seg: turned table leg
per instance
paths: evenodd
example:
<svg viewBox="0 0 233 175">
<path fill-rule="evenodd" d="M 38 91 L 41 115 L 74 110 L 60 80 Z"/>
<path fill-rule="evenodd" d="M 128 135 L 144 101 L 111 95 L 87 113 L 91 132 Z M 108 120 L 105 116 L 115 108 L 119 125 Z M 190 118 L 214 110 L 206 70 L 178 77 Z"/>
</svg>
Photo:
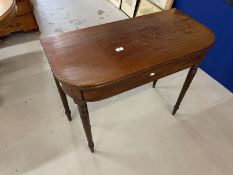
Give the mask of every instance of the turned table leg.
<svg viewBox="0 0 233 175">
<path fill-rule="evenodd" d="M 92 137 L 91 127 L 90 123 L 89 114 L 86 102 L 84 101 L 78 101 L 78 107 L 80 115 L 80 116 L 83 126 L 85 133 L 88 143 L 88 145 L 92 153 L 94 152 L 94 143 Z"/>
<path fill-rule="evenodd" d="M 191 83 L 197 71 L 198 67 L 198 65 L 191 67 L 189 71 L 185 81 L 183 85 L 182 89 L 175 105 L 172 113 L 174 116 L 175 114 L 179 108 L 180 105 Z"/>
<path fill-rule="evenodd" d="M 153 81 L 153 83 L 152 87 L 155 88 L 156 84 L 158 80 L 159 79 L 157 79 Z"/>
<path fill-rule="evenodd" d="M 71 111 L 70 111 L 66 95 L 62 89 L 60 84 L 56 78 L 54 77 L 55 82 L 59 93 L 65 110 L 65 112 L 69 121 L 72 121 L 71 115 Z"/>
</svg>

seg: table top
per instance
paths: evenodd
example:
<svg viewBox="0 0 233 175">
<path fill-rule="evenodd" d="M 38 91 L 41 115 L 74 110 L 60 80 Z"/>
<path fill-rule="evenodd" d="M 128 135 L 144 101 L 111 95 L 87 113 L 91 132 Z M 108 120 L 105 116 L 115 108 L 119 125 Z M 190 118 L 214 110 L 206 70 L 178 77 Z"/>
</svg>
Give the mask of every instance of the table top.
<svg viewBox="0 0 233 175">
<path fill-rule="evenodd" d="M 15 16 L 16 12 L 16 5 L 15 0 L 0 0 L 0 30 L 7 24 L 9 23 L 11 19 Z"/>
<path fill-rule="evenodd" d="M 160 13 L 156 13 L 135 18 L 115 22 L 93 27 L 70 32 L 55 36 L 46 37 L 41 39 L 42 45 L 46 54 L 52 70 L 57 79 L 62 82 L 82 88 L 89 88 L 102 86 L 109 83 L 117 81 L 134 74 L 145 71 L 151 68 L 159 67 L 175 61 L 183 57 L 196 52 L 202 51 L 211 47 L 215 39 L 215 37 L 211 30 L 206 27 L 195 20 L 176 9 L 172 9 Z"/>
</svg>

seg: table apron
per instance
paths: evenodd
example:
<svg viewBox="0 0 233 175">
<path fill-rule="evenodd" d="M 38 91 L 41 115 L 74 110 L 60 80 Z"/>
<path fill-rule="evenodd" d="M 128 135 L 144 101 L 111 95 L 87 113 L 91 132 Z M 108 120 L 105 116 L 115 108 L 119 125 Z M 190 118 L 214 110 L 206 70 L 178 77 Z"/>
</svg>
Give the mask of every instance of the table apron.
<svg viewBox="0 0 233 175">
<path fill-rule="evenodd" d="M 131 89 L 135 88 L 153 81 L 160 78 L 165 77 L 172 74 L 191 67 L 196 65 L 200 63 L 204 57 L 206 51 L 204 52 L 200 52 L 183 58 L 175 62 L 170 63 L 160 67 L 150 69 L 150 70 L 139 73 L 133 75 L 112 83 L 110 83 L 106 85 L 97 87 L 90 89 L 80 89 L 80 87 L 71 86 L 64 83 L 62 83 L 62 87 L 64 91 L 76 101 L 81 100 L 90 101 L 97 101 L 116 95 Z"/>
</svg>

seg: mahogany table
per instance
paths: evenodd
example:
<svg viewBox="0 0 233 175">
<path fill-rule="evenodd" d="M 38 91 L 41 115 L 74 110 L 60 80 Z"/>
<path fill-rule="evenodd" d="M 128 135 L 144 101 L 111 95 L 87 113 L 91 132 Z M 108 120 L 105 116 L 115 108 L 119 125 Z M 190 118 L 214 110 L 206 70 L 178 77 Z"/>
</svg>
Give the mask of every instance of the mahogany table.
<svg viewBox="0 0 233 175">
<path fill-rule="evenodd" d="M 74 102 L 78 105 L 80 116 L 91 152 L 94 152 L 94 147 L 88 110 L 86 102 L 90 102 L 104 99 L 153 81 L 154 88 L 158 79 L 188 68 L 190 69 L 172 113 L 175 114 L 197 70 L 199 64 L 203 59 L 208 50 L 214 42 L 215 37 L 212 31 L 195 20 L 176 9 L 173 9 L 162 12 L 125 20 L 70 32 L 55 36 L 42 38 L 41 42 L 51 67 L 57 87 L 63 103 L 67 117 L 71 121 L 71 112 L 68 105 L 66 94 L 73 98 Z"/>
<path fill-rule="evenodd" d="M 16 13 L 16 5 L 15 0 L 0 0 L 0 31 L 3 28 L 12 20 Z"/>
</svg>

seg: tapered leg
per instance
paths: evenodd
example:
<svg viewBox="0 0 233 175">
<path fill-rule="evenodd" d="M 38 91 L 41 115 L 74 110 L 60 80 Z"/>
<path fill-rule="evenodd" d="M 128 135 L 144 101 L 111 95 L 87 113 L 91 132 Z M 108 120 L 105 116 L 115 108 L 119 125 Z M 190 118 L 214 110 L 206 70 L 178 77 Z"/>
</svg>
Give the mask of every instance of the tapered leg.
<svg viewBox="0 0 233 175">
<path fill-rule="evenodd" d="M 92 153 L 94 152 L 94 143 L 92 137 L 91 127 L 90 123 L 89 114 L 86 102 L 84 101 L 79 101 L 78 103 L 78 107 L 80 115 L 80 116 L 83 126 L 86 136 L 88 143 L 88 145 Z"/>
<path fill-rule="evenodd" d="M 152 87 L 155 88 L 156 84 L 158 80 L 154 80 L 153 83 Z"/>
<path fill-rule="evenodd" d="M 72 121 L 71 115 L 71 111 L 70 111 L 66 95 L 62 89 L 59 82 L 58 81 L 54 76 L 54 79 L 59 93 L 65 110 L 65 112 L 69 121 Z"/>
<path fill-rule="evenodd" d="M 197 71 L 198 67 L 198 65 L 195 66 L 190 68 L 190 69 L 187 76 L 181 91 L 177 101 L 174 107 L 172 114 L 175 115 L 175 114 L 179 108 L 180 105 L 191 83 Z"/>
</svg>

